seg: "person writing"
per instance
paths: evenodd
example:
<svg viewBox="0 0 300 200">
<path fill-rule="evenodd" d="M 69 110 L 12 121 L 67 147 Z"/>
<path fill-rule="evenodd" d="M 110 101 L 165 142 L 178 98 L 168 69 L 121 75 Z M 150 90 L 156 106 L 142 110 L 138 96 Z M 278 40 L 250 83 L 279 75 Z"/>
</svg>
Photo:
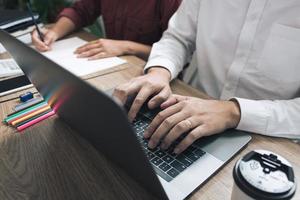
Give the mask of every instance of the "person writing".
<svg viewBox="0 0 300 200">
<path fill-rule="evenodd" d="M 97 59 L 107 57 L 125 55 L 129 54 L 138 56 L 144 59 L 148 58 L 151 49 L 151 45 L 156 42 L 161 38 L 162 34 L 167 28 L 169 19 L 179 6 L 181 0 L 125 0 L 121 1 L 115 0 L 79 0 L 74 3 L 72 7 L 64 9 L 59 15 L 56 24 L 51 28 L 42 30 L 44 37 L 44 43 L 40 39 L 36 30 L 32 32 L 32 40 L 35 47 L 40 51 L 49 51 L 53 42 L 78 29 L 93 23 L 102 14 L 108 39 L 100 39 L 90 42 L 76 50 L 75 53 L 81 58 Z"/>
<path fill-rule="evenodd" d="M 124 103 L 128 96 L 137 94 L 128 114 L 130 120 L 134 119 L 141 106 L 151 97 L 147 104 L 150 109 L 159 106 L 163 109 L 154 119 L 144 134 L 149 140 L 148 147 L 153 148 L 160 144 L 161 149 L 166 149 L 178 138 L 183 134 L 187 133 L 183 140 L 175 147 L 174 152 L 178 154 L 182 152 L 197 139 L 222 132 L 227 129 L 232 128 L 270 136 L 300 139 L 300 133 L 300 34 L 299 17 L 300 9 L 298 1 L 272 1 L 262 0 L 258 1 L 206 0 L 189 0 L 183 2 L 177 11 L 170 20 L 169 27 L 160 41 L 154 45 L 148 62 L 144 70 L 145 74 L 119 86 L 114 92 L 114 96 Z M 215 99 L 207 100 L 186 96 L 172 95 L 169 82 L 177 76 L 192 56 L 189 82 Z"/>
</svg>

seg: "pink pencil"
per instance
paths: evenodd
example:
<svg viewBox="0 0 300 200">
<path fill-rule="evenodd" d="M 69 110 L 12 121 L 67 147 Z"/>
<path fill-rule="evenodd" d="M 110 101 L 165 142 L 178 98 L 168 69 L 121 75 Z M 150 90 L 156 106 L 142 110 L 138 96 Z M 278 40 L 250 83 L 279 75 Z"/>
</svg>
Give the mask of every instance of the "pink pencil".
<svg viewBox="0 0 300 200">
<path fill-rule="evenodd" d="M 53 111 L 52 111 L 48 113 L 33 120 L 29 122 L 18 127 L 17 128 L 18 131 L 21 131 L 41 121 L 48 118 L 56 113 Z"/>
</svg>

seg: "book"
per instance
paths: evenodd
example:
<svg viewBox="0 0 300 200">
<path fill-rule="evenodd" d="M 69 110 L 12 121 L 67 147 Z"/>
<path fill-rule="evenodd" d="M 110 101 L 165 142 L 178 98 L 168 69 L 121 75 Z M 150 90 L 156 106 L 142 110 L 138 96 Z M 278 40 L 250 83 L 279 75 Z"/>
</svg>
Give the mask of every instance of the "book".
<svg viewBox="0 0 300 200">
<path fill-rule="evenodd" d="M 22 75 L 23 73 L 23 72 L 18 65 L 13 59 L 0 59 L 0 78 L 2 78 L 12 76 Z"/>
</svg>

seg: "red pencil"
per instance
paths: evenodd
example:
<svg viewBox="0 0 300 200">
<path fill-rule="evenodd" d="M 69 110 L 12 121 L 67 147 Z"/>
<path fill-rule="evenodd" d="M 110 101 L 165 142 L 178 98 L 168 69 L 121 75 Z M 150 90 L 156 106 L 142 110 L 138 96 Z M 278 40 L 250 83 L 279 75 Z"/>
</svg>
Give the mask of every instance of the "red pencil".
<svg viewBox="0 0 300 200">
<path fill-rule="evenodd" d="M 18 131 L 21 131 L 41 121 L 46 119 L 55 114 L 54 110 L 53 112 L 52 110 L 51 112 L 47 113 L 46 114 L 39 117 L 29 122 L 18 127 L 17 128 Z"/>
</svg>

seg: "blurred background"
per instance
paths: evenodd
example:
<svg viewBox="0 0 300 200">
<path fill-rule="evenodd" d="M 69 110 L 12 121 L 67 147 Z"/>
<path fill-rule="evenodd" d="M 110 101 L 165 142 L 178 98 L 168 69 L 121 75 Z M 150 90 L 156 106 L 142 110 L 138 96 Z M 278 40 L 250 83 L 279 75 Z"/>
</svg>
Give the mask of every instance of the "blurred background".
<svg viewBox="0 0 300 200">
<path fill-rule="evenodd" d="M 33 11 L 39 14 L 40 18 L 41 21 L 45 24 L 54 23 L 56 19 L 56 17 L 59 13 L 61 11 L 66 7 L 70 6 L 75 0 L 29 0 L 31 4 L 32 6 Z M 28 0 L 0 0 L 0 8 L 3 9 L 9 9 L 26 10 L 26 4 Z M 88 27 L 86 27 L 86 30 L 98 36 L 99 37 L 103 37 L 104 35 L 102 30 L 103 30 L 102 26 L 101 25 L 101 18 L 99 18 L 94 24 Z"/>
</svg>

